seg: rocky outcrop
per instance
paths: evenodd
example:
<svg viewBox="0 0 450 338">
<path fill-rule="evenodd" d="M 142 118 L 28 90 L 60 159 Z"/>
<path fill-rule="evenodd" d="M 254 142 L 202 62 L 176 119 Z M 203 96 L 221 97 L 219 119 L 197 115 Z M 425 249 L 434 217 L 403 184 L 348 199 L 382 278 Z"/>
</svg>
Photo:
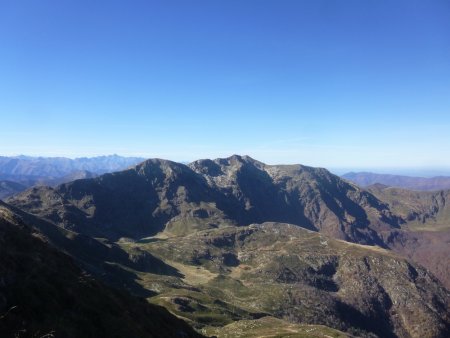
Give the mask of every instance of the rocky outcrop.
<svg viewBox="0 0 450 338">
<path fill-rule="evenodd" d="M 218 275 L 207 284 L 202 284 L 202 289 L 207 295 L 218 287 L 224 295 L 222 299 L 246 311 L 261 312 L 295 323 L 322 324 L 357 336 L 400 337 L 445 337 L 450 333 L 449 292 L 426 270 L 385 249 L 334 240 L 326 236 L 288 224 L 266 223 L 237 228 L 235 227 L 202 231 L 188 236 L 153 242 L 146 248 L 163 259 L 169 258 L 186 266 L 198 266 Z M 224 260 L 224 256 L 235 256 L 235 263 L 231 266 Z M 157 297 L 166 297 L 162 294 Z"/>
<path fill-rule="evenodd" d="M 334 237 L 362 243 L 384 245 L 377 232 L 399 227 L 399 219 L 392 214 L 385 204 L 368 192 L 346 182 L 324 169 L 301 166 L 269 166 L 248 157 L 235 155 L 227 159 L 205 160 L 195 161 L 188 166 L 170 161 L 154 159 L 146 161 L 132 169 L 112 174 L 106 174 L 94 179 L 79 180 L 58 186 L 53 190 L 43 187 L 29 190 L 10 199 L 9 203 L 65 227 L 114 240 L 123 237 L 138 238 L 155 234 L 165 229 L 170 233 L 177 235 L 199 230 L 229 225 L 245 225 L 255 222 L 274 221 L 287 222 L 325 233 Z"/>
</svg>

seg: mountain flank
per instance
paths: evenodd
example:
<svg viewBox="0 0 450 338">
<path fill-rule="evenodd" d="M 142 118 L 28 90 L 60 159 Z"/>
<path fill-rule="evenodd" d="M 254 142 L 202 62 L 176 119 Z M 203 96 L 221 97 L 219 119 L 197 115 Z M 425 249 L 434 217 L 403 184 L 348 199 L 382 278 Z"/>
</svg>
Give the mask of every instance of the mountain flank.
<svg viewBox="0 0 450 338">
<path fill-rule="evenodd" d="M 46 242 L 46 236 L 27 224 L 6 205 L 0 202 L 0 331 L 2 337 L 154 337 L 201 337 L 181 320 L 172 315 L 165 309 L 129 295 L 125 292 L 110 288 L 95 280 L 76 266 L 70 257 L 57 250 Z"/>
<path fill-rule="evenodd" d="M 122 238 L 140 239 L 163 232 L 164 236 L 183 236 L 196 231 L 231 226 L 239 226 L 270 221 L 293 224 L 328 235 L 334 238 L 393 249 L 424 265 L 434 273 L 450 288 L 449 264 L 440 264 L 440 257 L 447 254 L 450 216 L 445 203 L 448 192 L 409 192 L 399 193 L 380 185 L 367 189 L 363 189 L 332 174 L 325 169 L 296 165 L 266 165 L 247 156 L 235 155 L 225 159 L 199 160 L 186 165 L 161 159 L 150 159 L 124 171 L 107 174 L 91 179 L 81 179 L 54 187 L 34 187 L 7 200 L 10 204 L 66 229 L 115 242 Z M 426 232 L 442 228 L 443 235 L 417 233 L 419 228 Z M 431 243 L 436 247 L 437 256 L 429 251 Z"/>
<path fill-rule="evenodd" d="M 185 236 L 122 243 L 123 249 L 128 250 L 138 247 L 153 254 L 176 268 L 182 273 L 182 277 L 163 278 L 146 275 L 141 276 L 141 283 L 159 291 L 151 300 L 168 308 L 174 313 L 208 332 L 211 326 L 224 326 L 238 320 L 254 320 L 267 316 L 271 316 L 296 324 L 320 324 L 360 337 L 444 337 L 450 333 L 449 292 L 425 269 L 408 261 L 389 250 L 345 242 L 293 225 L 269 222 L 247 226 L 204 230 Z"/>
<path fill-rule="evenodd" d="M 121 237 L 137 238 L 154 235 L 164 230 L 168 235 L 181 235 L 197 230 L 233 225 L 245 225 L 267 221 L 273 221 L 290 223 L 321 232 L 337 238 L 368 244 L 385 245 L 378 234 L 380 230 L 388 230 L 400 226 L 400 220 L 392 214 L 386 205 L 368 192 L 343 180 L 324 169 L 301 166 L 269 166 L 248 157 L 235 155 L 227 159 L 201 160 L 185 165 L 165 160 L 154 159 L 145 161 L 133 168 L 87 180 L 80 180 L 60 185 L 53 189 L 48 187 L 37 187 L 20 194 L 8 200 L 11 204 L 68 228 L 78 230 L 83 227 L 92 234 L 116 240 Z"/>
<path fill-rule="evenodd" d="M 27 189 L 27 186 L 23 184 L 7 180 L 1 180 L 0 183 L 0 199 L 4 199 L 5 198 L 13 195 L 19 192 L 23 191 Z"/>
<path fill-rule="evenodd" d="M 450 289 L 450 190 L 433 192 L 417 191 L 388 187 L 377 184 L 367 187 L 369 191 L 387 204 L 392 212 L 402 218 L 406 222 L 402 225 L 402 229 L 395 229 L 385 235 L 385 241 L 390 248 L 403 255 L 428 268 Z"/>
</svg>

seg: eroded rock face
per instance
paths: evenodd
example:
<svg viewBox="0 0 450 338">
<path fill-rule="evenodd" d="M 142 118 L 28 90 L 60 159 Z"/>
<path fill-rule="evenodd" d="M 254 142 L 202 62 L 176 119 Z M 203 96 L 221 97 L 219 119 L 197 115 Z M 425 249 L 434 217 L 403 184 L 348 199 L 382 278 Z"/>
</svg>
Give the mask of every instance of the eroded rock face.
<svg viewBox="0 0 450 338">
<path fill-rule="evenodd" d="M 378 198 L 386 202 L 390 209 L 405 220 L 416 225 L 421 225 L 432 227 L 436 227 L 449 226 L 450 222 L 449 218 L 450 212 L 450 190 L 430 191 L 414 191 L 380 185 L 368 186 L 368 191 Z"/>
<path fill-rule="evenodd" d="M 380 233 L 384 241 L 389 248 L 422 265 L 428 269 L 440 279 L 450 291 L 450 263 L 448 257 L 450 257 L 450 191 L 437 191 L 433 192 L 419 191 L 414 191 L 377 185 L 370 187 L 369 191 L 385 202 L 393 212 L 404 220 L 403 228 Z"/>
<path fill-rule="evenodd" d="M 152 243 L 149 249 L 160 257 L 168 257 L 183 264 L 203 267 L 219 275 L 209 283 L 237 297 L 227 299 L 248 311 L 264 312 L 294 323 L 322 324 L 360 336 L 399 337 L 444 337 L 450 333 L 449 292 L 428 272 L 421 267 L 413 264 L 387 250 L 340 241 L 291 225 L 275 223 L 265 223 L 246 227 L 207 230 L 184 237 L 171 238 L 166 241 Z M 231 267 L 222 259 L 224 255 L 234 255 L 238 260 L 237 265 Z"/>
<path fill-rule="evenodd" d="M 285 222 L 320 231 L 334 237 L 362 243 L 384 245 L 376 231 L 398 227 L 399 219 L 392 215 L 386 205 L 370 194 L 342 180 L 324 169 L 296 165 L 290 166 L 269 166 L 245 156 L 235 155 L 227 159 L 205 160 L 196 161 L 187 166 L 170 161 L 154 159 L 146 161 L 132 169 L 91 179 L 79 180 L 61 185 L 52 190 L 43 187 L 25 192 L 9 200 L 11 204 L 50 220 L 57 224 L 76 230 L 87 224 L 92 235 L 106 237 L 114 240 L 121 237 L 138 238 L 155 234 L 165 229 L 174 235 L 187 234 L 193 231 L 231 225 L 247 225 L 255 222 L 274 221 Z"/>
<path fill-rule="evenodd" d="M 398 230 L 389 233 L 386 239 L 386 242 L 390 249 L 427 268 L 441 281 L 448 290 L 450 290 L 450 264 L 449 260 L 450 254 L 450 231 L 416 231 Z"/>
</svg>

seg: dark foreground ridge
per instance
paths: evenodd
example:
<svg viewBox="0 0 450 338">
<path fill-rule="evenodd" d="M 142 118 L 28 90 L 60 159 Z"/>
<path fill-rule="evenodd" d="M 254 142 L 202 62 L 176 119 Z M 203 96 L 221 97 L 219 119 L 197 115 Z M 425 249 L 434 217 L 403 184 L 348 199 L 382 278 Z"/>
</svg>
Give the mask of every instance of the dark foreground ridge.
<svg viewBox="0 0 450 338">
<path fill-rule="evenodd" d="M 70 257 L 49 246 L 44 240 L 44 236 L 26 224 L 3 203 L 0 206 L 0 333 L 2 337 L 153 337 L 201 337 L 181 320 L 172 315 L 164 308 L 150 304 L 144 300 L 131 296 L 123 291 L 112 289 L 95 280 L 77 267 Z"/>
</svg>

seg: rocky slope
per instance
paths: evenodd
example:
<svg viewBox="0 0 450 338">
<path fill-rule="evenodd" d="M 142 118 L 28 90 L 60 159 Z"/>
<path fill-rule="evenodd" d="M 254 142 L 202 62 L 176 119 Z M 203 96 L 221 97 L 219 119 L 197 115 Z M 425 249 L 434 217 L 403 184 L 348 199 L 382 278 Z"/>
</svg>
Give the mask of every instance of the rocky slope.
<svg viewBox="0 0 450 338">
<path fill-rule="evenodd" d="M 388 207 L 371 194 L 348 183 L 324 169 L 301 166 L 269 166 L 249 158 L 236 155 L 226 159 L 196 161 L 188 166 L 170 161 L 154 159 L 146 161 L 131 169 L 88 180 L 80 180 L 58 186 L 54 189 L 42 187 L 29 190 L 9 200 L 11 204 L 61 225 L 78 231 L 87 226 L 91 234 L 112 239 L 123 237 L 137 238 L 152 235 L 163 230 L 174 235 L 186 234 L 196 230 L 229 225 L 246 225 L 253 222 L 274 221 L 293 223 L 309 229 L 317 230 L 334 237 L 363 243 L 385 245 L 377 233 L 382 230 L 388 230 L 399 226 L 399 219 L 390 213 Z"/>
<path fill-rule="evenodd" d="M 248 224 L 252 222 L 273 221 L 286 222 L 299 225 L 303 227 L 319 231 L 334 237 L 358 242 L 382 244 L 377 235 L 375 230 L 392 228 L 398 226 L 398 219 L 390 213 L 389 209 L 372 195 L 350 184 L 322 168 L 315 168 L 299 165 L 266 165 L 247 156 L 235 155 L 227 159 L 205 160 L 197 161 L 188 165 L 195 171 L 205 177 L 210 187 L 221 192 L 229 200 L 235 200 L 231 208 L 235 214 L 234 218 L 241 220 L 241 224 Z"/>
<path fill-rule="evenodd" d="M 206 332 L 219 338 L 296 338 L 327 338 L 331 337 L 336 338 L 344 338 L 349 337 L 349 335 L 320 325 L 295 324 L 269 316 L 268 316 L 255 320 L 240 320 L 219 328 L 209 328 Z"/>
<path fill-rule="evenodd" d="M 392 212 L 404 219 L 409 228 L 428 230 L 436 230 L 450 228 L 450 190 L 442 190 L 434 192 L 414 191 L 380 185 L 374 185 L 367 187 L 368 191 L 387 204 Z"/>
<path fill-rule="evenodd" d="M 401 229 L 396 229 L 384 234 L 384 240 L 388 247 L 417 262 L 426 267 L 436 275 L 450 291 L 450 191 L 427 192 L 419 191 L 414 191 L 377 185 L 368 187 L 369 191 L 387 204 L 392 212 L 398 215 L 405 221 Z"/>
<path fill-rule="evenodd" d="M 133 297 L 122 291 L 114 290 L 95 280 L 77 267 L 69 257 L 49 245 L 45 235 L 28 225 L 6 205 L 0 202 L 0 336 L 5 337 L 161 337 L 196 337 L 200 336 L 185 323 L 172 315 L 163 308 L 149 304 L 144 300 Z"/>
<path fill-rule="evenodd" d="M 148 160 L 128 170 L 63 184 L 54 188 L 44 187 L 34 188 L 9 199 L 9 203 L 67 229 L 95 237 L 102 237 L 115 241 L 122 237 L 139 238 L 153 235 L 162 231 L 169 236 L 185 235 L 197 230 L 270 221 L 284 222 L 315 230 L 333 237 L 363 244 L 375 244 L 385 248 L 389 247 L 424 265 L 434 273 L 450 288 L 449 264 L 441 264 L 441 259 L 447 255 L 450 215 L 448 192 L 416 192 L 386 187 L 379 185 L 364 190 L 320 168 L 313 168 L 300 165 L 267 165 L 245 156 L 234 156 L 225 159 L 201 160 L 186 165 L 159 159 Z M 424 226 L 432 230 L 443 228 L 443 235 L 411 233 L 411 229 Z M 436 244 L 436 254 L 429 252 L 431 243 Z"/>
<path fill-rule="evenodd" d="M 159 292 L 151 301 L 165 306 L 178 315 L 184 317 L 200 328 L 206 327 L 205 332 L 212 332 L 210 326 L 223 326 L 237 320 L 252 320 L 268 315 L 293 323 L 325 325 L 361 337 L 445 337 L 450 333 L 449 292 L 431 275 L 424 269 L 411 263 L 387 250 L 340 241 L 293 225 L 274 223 L 266 223 L 240 227 L 233 227 L 200 231 L 187 236 L 122 243 L 123 247 L 128 250 L 136 247 L 150 252 L 178 269 L 183 277 L 159 278 L 149 275 L 140 275 L 140 282 Z"/>
</svg>

